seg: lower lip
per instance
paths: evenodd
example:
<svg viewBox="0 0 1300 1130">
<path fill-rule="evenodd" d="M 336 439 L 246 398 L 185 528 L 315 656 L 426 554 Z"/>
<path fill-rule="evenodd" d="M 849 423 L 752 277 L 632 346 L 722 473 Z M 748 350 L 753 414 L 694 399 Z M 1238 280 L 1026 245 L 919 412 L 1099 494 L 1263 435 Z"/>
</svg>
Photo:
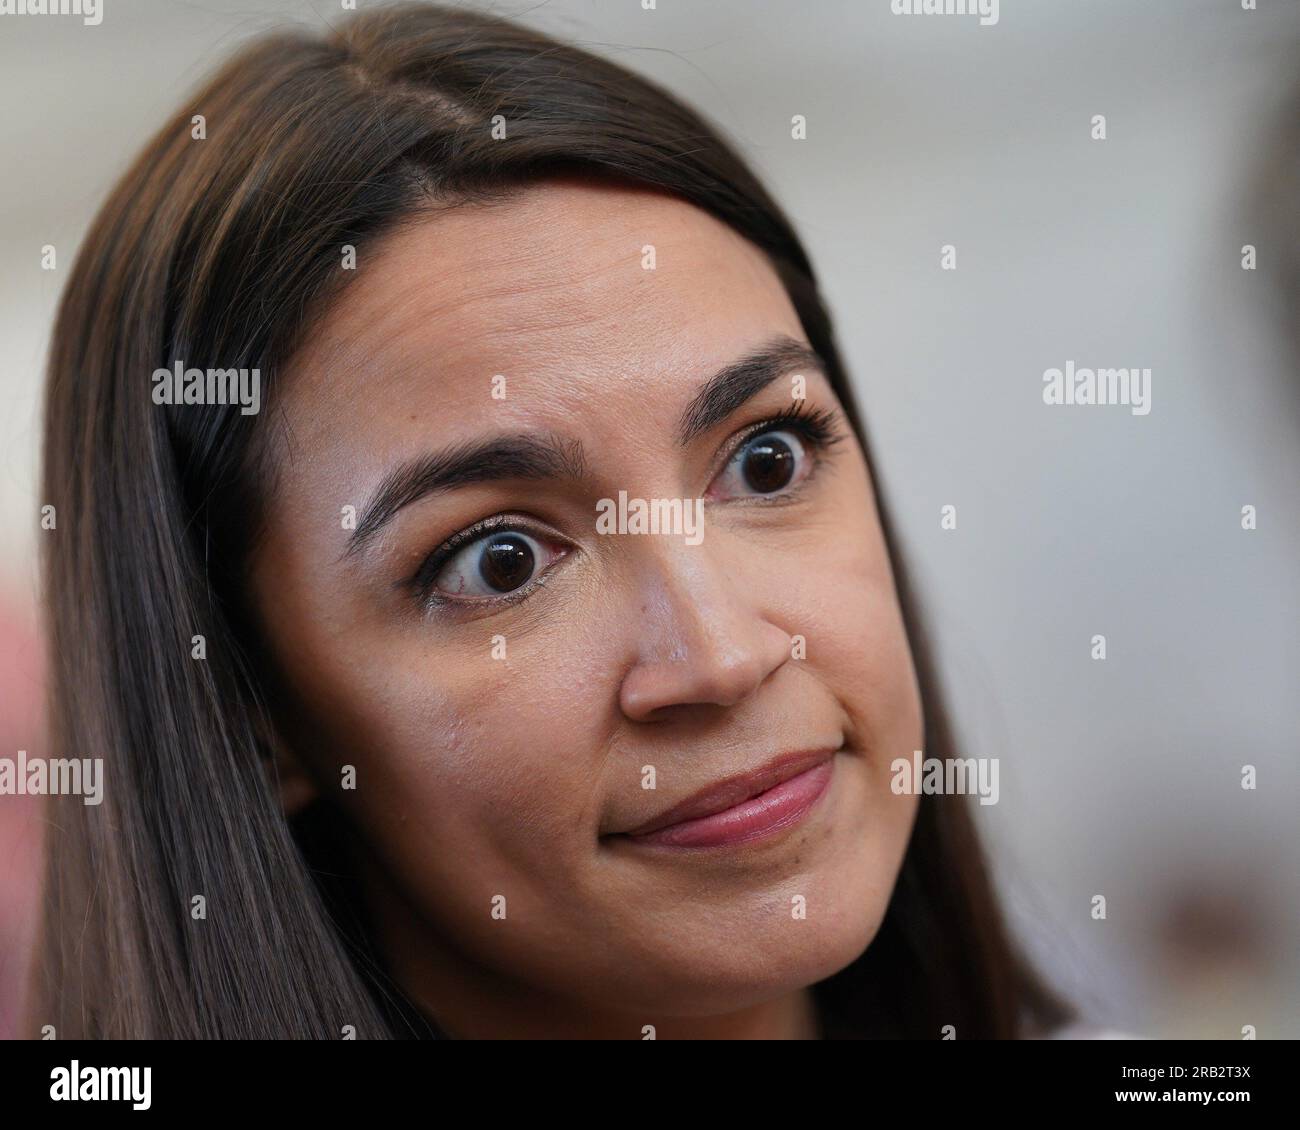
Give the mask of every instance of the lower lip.
<svg viewBox="0 0 1300 1130">
<path fill-rule="evenodd" d="M 633 843 L 678 848 L 702 848 L 741 844 L 767 837 L 799 823 L 826 790 L 833 771 L 833 757 L 764 792 L 722 812 L 672 825 L 643 835 L 626 837 Z"/>
</svg>

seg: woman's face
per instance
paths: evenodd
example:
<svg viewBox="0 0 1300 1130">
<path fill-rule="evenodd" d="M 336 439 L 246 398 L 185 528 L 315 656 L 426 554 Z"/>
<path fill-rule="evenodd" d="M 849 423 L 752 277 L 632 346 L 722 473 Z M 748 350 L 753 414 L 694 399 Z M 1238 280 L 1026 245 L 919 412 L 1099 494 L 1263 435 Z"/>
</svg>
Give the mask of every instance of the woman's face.
<svg viewBox="0 0 1300 1130">
<path fill-rule="evenodd" d="M 463 206 L 408 226 L 360 253 L 356 276 L 288 368 L 268 420 L 280 468 L 251 576 L 264 632 L 291 693 L 280 707 L 281 743 L 304 771 L 291 794 L 309 788 L 341 807 L 365 848 L 361 862 L 383 946 L 398 977 L 453 1034 L 577 1018 L 636 1037 L 642 1025 L 739 1012 L 782 999 L 846 966 L 870 943 L 885 911 L 915 815 L 915 797 L 890 792 L 890 761 L 922 747 L 919 694 L 863 454 L 815 357 L 788 297 L 764 256 L 727 226 L 685 202 L 652 192 L 561 179 L 528 188 L 503 204 Z M 712 798 L 716 810 L 802 771 L 755 803 L 642 840 L 629 835 L 704 791 L 796 753 L 809 754 Z M 652 533 L 617 532 L 621 493 L 625 511 L 677 499 L 682 524 Z M 828 413 L 835 443 L 817 443 Z"/>
</svg>

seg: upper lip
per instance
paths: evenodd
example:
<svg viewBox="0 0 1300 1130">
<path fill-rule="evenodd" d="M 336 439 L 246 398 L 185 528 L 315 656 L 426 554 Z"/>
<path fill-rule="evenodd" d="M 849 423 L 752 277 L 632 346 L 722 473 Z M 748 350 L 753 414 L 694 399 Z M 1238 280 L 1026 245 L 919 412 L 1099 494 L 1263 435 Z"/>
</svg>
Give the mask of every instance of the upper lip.
<svg viewBox="0 0 1300 1130">
<path fill-rule="evenodd" d="M 779 755 L 755 770 L 719 781 L 692 795 L 641 825 L 622 833 L 629 836 L 644 835 L 672 825 L 722 812 L 764 792 L 831 758 L 838 750 L 829 748 L 803 750 Z"/>
</svg>

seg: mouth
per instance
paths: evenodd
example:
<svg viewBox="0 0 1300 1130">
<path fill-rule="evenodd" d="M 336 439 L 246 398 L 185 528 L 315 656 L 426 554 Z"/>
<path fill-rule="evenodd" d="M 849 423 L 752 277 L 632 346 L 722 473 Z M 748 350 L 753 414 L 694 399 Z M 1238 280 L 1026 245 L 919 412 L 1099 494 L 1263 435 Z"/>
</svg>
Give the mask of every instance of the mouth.
<svg viewBox="0 0 1300 1130">
<path fill-rule="evenodd" d="M 799 751 L 778 757 L 754 772 L 725 780 L 697 793 L 636 828 L 614 837 L 645 846 L 680 848 L 718 847 L 752 842 L 776 834 L 801 821 L 826 792 L 833 773 L 835 749 Z"/>
</svg>

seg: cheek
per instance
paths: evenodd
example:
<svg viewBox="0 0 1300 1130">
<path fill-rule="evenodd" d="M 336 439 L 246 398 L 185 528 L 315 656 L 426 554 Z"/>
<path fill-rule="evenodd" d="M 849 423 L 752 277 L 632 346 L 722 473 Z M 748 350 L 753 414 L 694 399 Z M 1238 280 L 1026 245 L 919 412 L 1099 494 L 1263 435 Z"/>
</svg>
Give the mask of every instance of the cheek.
<svg viewBox="0 0 1300 1130">
<path fill-rule="evenodd" d="M 535 871 L 537 859 L 552 859 L 579 849 L 582 832 L 597 826 L 600 741 L 594 730 L 603 714 L 589 696 L 606 693 L 556 657 L 584 653 L 568 641 L 511 633 L 504 657 L 494 659 L 493 628 L 456 632 L 457 644 L 433 647 L 428 640 L 441 629 L 416 627 L 395 642 L 390 637 L 366 646 L 351 640 L 346 655 L 335 649 L 331 667 L 311 675 L 301 712 L 313 721 L 310 743 L 324 788 L 333 790 L 374 849 L 405 885 L 443 901 L 452 891 L 479 902 L 479 878 Z M 356 765 L 356 789 L 338 792 L 341 767 Z"/>
<path fill-rule="evenodd" d="M 828 687 L 850 715 L 850 743 L 886 767 L 894 756 L 908 756 L 921 744 L 923 728 L 920 693 L 911 649 L 896 592 L 888 554 L 863 464 L 859 463 L 855 473 L 846 473 L 837 484 L 835 504 L 827 508 L 827 516 L 786 574 L 797 579 L 787 586 L 781 615 L 788 632 L 806 637 L 805 665 L 818 680 Z"/>
</svg>

